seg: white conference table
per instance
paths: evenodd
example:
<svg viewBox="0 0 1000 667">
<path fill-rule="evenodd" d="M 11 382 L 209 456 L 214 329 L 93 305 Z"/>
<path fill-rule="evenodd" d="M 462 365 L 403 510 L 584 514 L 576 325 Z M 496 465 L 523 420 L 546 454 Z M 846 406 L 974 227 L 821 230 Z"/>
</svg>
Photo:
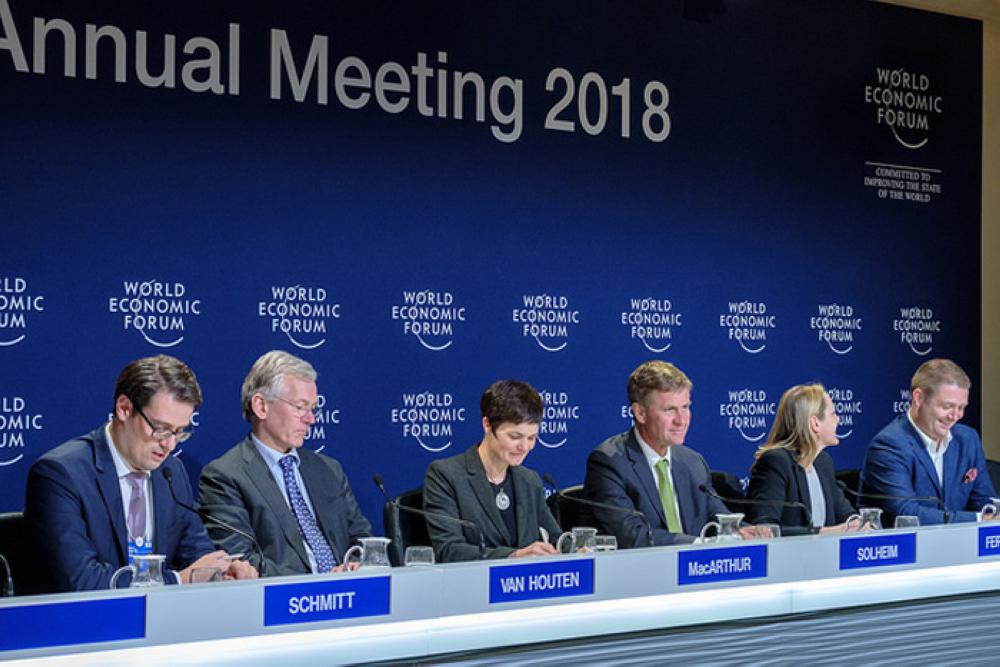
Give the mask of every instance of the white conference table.
<svg viewBox="0 0 1000 667">
<path fill-rule="evenodd" d="M 181 665 L 356 664 L 361 662 L 413 659 L 501 647 L 661 629 L 1000 590 L 1000 524 L 961 524 L 846 535 L 812 536 L 683 547 L 662 547 L 595 554 L 358 571 L 354 573 L 3 599 L 0 603 L 0 661 L 63 664 L 71 654 L 75 665 L 158 664 Z"/>
</svg>

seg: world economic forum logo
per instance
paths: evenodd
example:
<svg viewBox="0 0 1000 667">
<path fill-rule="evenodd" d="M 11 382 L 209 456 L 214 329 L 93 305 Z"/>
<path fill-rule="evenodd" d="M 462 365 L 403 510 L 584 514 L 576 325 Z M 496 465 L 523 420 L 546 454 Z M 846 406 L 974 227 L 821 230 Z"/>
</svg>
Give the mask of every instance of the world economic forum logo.
<svg viewBox="0 0 1000 667">
<path fill-rule="evenodd" d="M 165 282 L 154 280 L 141 281 L 125 280 L 123 284 L 123 294 L 109 298 L 109 312 L 121 316 L 122 327 L 127 330 L 136 330 L 151 345 L 161 348 L 174 347 L 183 341 L 188 318 L 201 316 L 201 300 L 187 296 L 187 287 L 181 282 Z"/>
<path fill-rule="evenodd" d="M 864 93 L 865 102 L 873 111 L 873 118 L 876 125 L 887 128 L 900 145 L 912 150 L 920 149 L 927 144 L 933 124 L 944 112 L 944 98 L 935 91 L 927 74 L 909 71 L 902 67 L 876 67 L 874 80 L 865 86 Z"/>
<path fill-rule="evenodd" d="M 908 346 L 913 353 L 919 356 L 928 356 L 933 349 L 934 335 L 941 333 L 941 320 L 935 318 L 933 309 L 915 306 L 900 308 L 900 317 L 893 320 L 893 331 L 898 333 L 900 342 Z"/>
<path fill-rule="evenodd" d="M 19 396 L 0 396 L 0 467 L 13 465 L 23 459 L 27 441 L 33 433 L 43 430 L 43 415 L 29 411 L 26 400 Z"/>
<path fill-rule="evenodd" d="M 719 415 L 725 422 L 727 428 L 738 433 L 744 440 L 754 443 L 760 442 L 768 433 L 770 423 L 776 413 L 776 403 L 768 399 L 767 392 L 763 389 L 738 388 L 727 391 L 727 400 L 719 404 Z"/>
<path fill-rule="evenodd" d="M 44 311 L 44 296 L 31 293 L 28 288 L 28 283 L 23 277 L 0 277 L 0 347 L 7 347 L 15 345 L 25 340 L 29 318 L 35 313 Z"/>
<path fill-rule="evenodd" d="M 671 300 L 665 298 L 643 297 L 645 298 L 630 298 L 629 309 L 621 313 L 620 323 L 629 331 L 630 338 L 639 340 L 646 349 L 657 354 L 665 352 L 671 347 L 674 331 L 682 326 L 682 314 L 675 309 Z"/>
<path fill-rule="evenodd" d="M 734 340 L 747 354 L 758 354 L 766 348 L 768 333 L 777 327 L 776 316 L 768 312 L 768 307 L 765 302 L 743 301 L 729 301 L 727 311 L 720 314 L 719 323 L 721 328 L 726 331 L 729 340 Z"/>
<path fill-rule="evenodd" d="M 327 289 L 320 287 L 307 287 L 297 284 L 290 286 L 275 285 L 270 288 L 270 300 L 258 302 L 258 316 L 268 322 L 271 332 L 284 334 L 293 345 L 301 349 L 311 350 L 321 346 L 327 341 L 328 323 L 341 317 L 341 304 L 329 301 Z"/>
<path fill-rule="evenodd" d="M 512 309 L 512 321 L 521 326 L 521 335 L 526 338 L 532 338 L 540 348 L 548 352 L 558 352 L 566 348 L 571 329 L 580 323 L 580 311 L 571 308 L 569 300 L 566 296 L 554 296 L 546 294 L 522 295 L 522 307 Z"/>
<path fill-rule="evenodd" d="M 826 343 L 830 350 L 839 355 L 846 355 L 852 351 L 856 333 L 862 330 L 862 318 L 855 315 L 854 307 L 850 305 L 835 304 L 818 304 L 817 309 L 817 314 L 810 317 L 810 329 L 816 331 L 818 340 Z"/>
<path fill-rule="evenodd" d="M 413 438 L 421 448 L 431 452 L 442 452 L 451 446 L 455 425 L 464 422 L 466 418 L 466 409 L 455 405 L 453 394 L 446 392 L 423 391 L 402 394 L 400 404 L 390 410 L 391 423 L 399 425 L 403 439 Z"/>
<path fill-rule="evenodd" d="M 542 421 L 539 426 L 538 442 L 544 447 L 552 449 L 560 447 L 567 444 L 571 426 L 580 419 L 580 407 L 572 402 L 568 393 L 564 391 L 539 390 L 544 405 Z"/>
<path fill-rule="evenodd" d="M 454 341 L 455 326 L 466 321 L 466 308 L 456 303 L 454 295 L 451 291 L 426 290 L 402 290 L 402 303 L 394 304 L 391 309 L 392 320 L 401 322 L 403 333 L 414 337 L 423 348 L 436 352 L 443 351 L 451 346 Z"/>
</svg>

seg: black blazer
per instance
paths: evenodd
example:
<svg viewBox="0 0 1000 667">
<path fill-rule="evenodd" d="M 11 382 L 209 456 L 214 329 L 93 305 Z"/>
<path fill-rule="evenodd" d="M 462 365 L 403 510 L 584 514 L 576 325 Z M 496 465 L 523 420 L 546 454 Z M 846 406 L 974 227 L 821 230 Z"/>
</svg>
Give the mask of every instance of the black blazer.
<svg viewBox="0 0 1000 667">
<path fill-rule="evenodd" d="M 482 533 L 486 548 L 485 558 L 505 558 L 516 550 L 541 539 L 539 527 L 546 528 L 553 543 L 559 538 L 560 530 L 546 503 L 543 486 L 538 474 L 523 466 L 514 466 L 508 469 L 513 481 L 517 532 L 516 539 L 512 541 L 507 535 L 506 526 L 495 503 L 495 497 L 478 454 L 478 444 L 461 454 L 431 462 L 426 472 L 424 486 L 424 508 L 428 511 L 468 520 L 478 526 Z M 441 563 L 480 559 L 478 535 L 473 530 L 465 528 L 456 522 L 426 517 L 428 530 L 437 558 Z"/>
<path fill-rule="evenodd" d="M 774 449 L 763 453 L 753 466 L 748 489 L 748 498 L 756 500 L 774 500 L 790 502 L 800 502 L 811 508 L 811 498 L 804 469 L 796 462 L 794 453 L 785 449 Z M 825 526 L 832 526 L 843 522 L 855 511 L 836 482 L 833 460 L 826 451 L 821 451 L 813 464 L 818 476 L 823 492 L 826 508 Z M 809 524 L 806 513 L 800 508 L 776 505 L 748 505 L 750 523 L 776 523 L 781 525 L 783 534 L 795 535 L 815 532 Z"/>
</svg>

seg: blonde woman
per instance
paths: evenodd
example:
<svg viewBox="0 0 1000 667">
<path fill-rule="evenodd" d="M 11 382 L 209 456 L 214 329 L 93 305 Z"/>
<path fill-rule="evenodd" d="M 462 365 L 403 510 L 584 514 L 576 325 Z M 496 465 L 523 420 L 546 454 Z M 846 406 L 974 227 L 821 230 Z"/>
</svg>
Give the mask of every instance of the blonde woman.
<svg viewBox="0 0 1000 667">
<path fill-rule="evenodd" d="M 757 451 L 749 482 L 748 497 L 756 500 L 777 501 L 773 504 L 749 505 L 750 523 L 776 523 L 781 525 L 782 533 L 788 535 L 842 531 L 846 528 L 845 522 L 855 511 L 836 482 L 833 460 L 824 449 L 839 443 L 836 431 L 839 421 L 832 400 L 821 384 L 795 385 L 782 395 L 767 443 Z M 808 508 L 783 506 L 780 502 L 799 503 Z"/>
</svg>

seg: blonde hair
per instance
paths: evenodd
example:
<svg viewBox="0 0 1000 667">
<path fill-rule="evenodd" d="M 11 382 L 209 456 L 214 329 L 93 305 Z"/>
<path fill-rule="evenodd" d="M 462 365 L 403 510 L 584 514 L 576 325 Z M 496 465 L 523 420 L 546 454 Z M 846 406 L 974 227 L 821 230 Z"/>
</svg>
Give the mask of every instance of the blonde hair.
<svg viewBox="0 0 1000 667">
<path fill-rule="evenodd" d="M 825 416 L 826 405 L 824 399 L 826 391 L 822 384 L 816 383 L 805 385 L 796 385 L 785 391 L 780 400 L 776 416 L 766 443 L 756 451 L 755 460 L 767 451 L 780 448 L 785 449 L 795 454 L 797 463 L 804 468 L 812 464 L 820 450 L 816 437 L 810 427 L 810 419 L 814 416 L 821 419 Z"/>
</svg>

